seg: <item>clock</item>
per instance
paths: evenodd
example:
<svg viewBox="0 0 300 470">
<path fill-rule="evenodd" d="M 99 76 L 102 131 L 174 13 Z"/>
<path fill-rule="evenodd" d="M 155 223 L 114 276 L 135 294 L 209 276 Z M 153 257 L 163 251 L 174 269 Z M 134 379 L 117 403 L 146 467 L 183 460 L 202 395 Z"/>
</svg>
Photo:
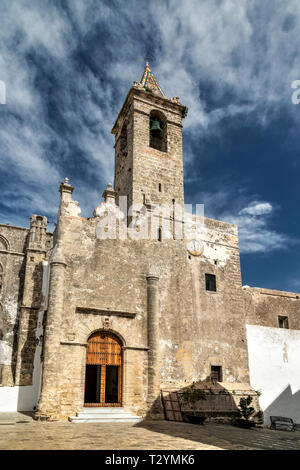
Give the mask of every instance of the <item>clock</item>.
<svg viewBox="0 0 300 470">
<path fill-rule="evenodd" d="M 187 243 L 187 249 L 191 255 L 198 256 L 202 254 L 204 249 L 203 243 L 202 243 L 197 240 L 193 239 Z"/>
</svg>

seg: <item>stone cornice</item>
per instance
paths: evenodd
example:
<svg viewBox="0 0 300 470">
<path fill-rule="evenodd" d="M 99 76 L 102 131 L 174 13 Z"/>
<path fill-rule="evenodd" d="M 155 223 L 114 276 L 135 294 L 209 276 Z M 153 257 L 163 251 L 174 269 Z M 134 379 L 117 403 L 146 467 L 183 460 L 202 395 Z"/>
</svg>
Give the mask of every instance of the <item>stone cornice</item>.
<svg viewBox="0 0 300 470">
<path fill-rule="evenodd" d="M 23 256 L 24 258 L 25 254 L 25 253 L 20 252 L 16 252 L 7 250 L 1 250 L 0 248 L 0 253 L 3 254 L 7 254 L 12 255 Z"/>
<path fill-rule="evenodd" d="M 62 345 L 66 345 L 79 346 L 87 347 L 87 343 L 74 342 L 70 341 L 60 341 L 61 346 Z"/>
<path fill-rule="evenodd" d="M 101 309 L 86 307 L 76 307 L 76 308 L 75 312 L 81 314 L 104 315 L 102 316 L 115 316 L 131 318 L 135 318 L 136 314 L 137 313 L 117 310 Z"/>
<path fill-rule="evenodd" d="M 118 123 L 120 118 L 124 112 L 133 96 L 140 96 L 150 98 L 156 103 L 160 103 L 164 105 L 164 111 L 168 107 L 170 111 L 172 107 L 175 111 L 176 108 L 182 115 L 187 106 L 180 103 L 177 103 L 166 98 L 148 92 L 142 88 L 137 88 L 139 87 L 132 86 L 129 91 L 127 95 L 123 105 L 118 115 L 111 132 L 113 134 L 117 134 L 118 130 Z"/>
</svg>

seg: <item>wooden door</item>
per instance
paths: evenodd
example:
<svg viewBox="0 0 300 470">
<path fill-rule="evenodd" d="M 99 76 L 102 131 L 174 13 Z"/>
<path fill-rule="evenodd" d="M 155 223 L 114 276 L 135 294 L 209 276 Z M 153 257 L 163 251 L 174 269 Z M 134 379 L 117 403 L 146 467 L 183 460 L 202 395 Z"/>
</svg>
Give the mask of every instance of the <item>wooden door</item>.
<svg viewBox="0 0 300 470">
<path fill-rule="evenodd" d="M 86 356 L 86 370 L 85 393 L 85 406 L 95 407 L 100 406 L 106 407 L 121 406 L 122 398 L 122 346 L 121 342 L 117 336 L 110 332 L 104 331 L 99 331 L 92 334 L 88 341 Z"/>
</svg>

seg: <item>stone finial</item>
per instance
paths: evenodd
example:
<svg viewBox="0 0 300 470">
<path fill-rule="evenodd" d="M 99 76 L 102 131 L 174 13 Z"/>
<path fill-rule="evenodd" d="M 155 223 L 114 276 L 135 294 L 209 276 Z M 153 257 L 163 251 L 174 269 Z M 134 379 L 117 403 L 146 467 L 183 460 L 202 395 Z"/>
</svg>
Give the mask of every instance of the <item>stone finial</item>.
<svg viewBox="0 0 300 470">
<path fill-rule="evenodd" d="M 63 183 L 62 181 L 59 188 L 59 192 L 62 194 L 63 192 L 66 193 L 72 194 L 74 189 L 74 187 L 69 184 L 69 179 L 67 178 L 66 177 Z"/>
<path fill-rule="evenodd" d="M 94 217 L 101 217 L 99 218 L 105 217 L 109 214 L 111 216 L 118 219 L 120 221 L 125 218 L 124 214 L 119 208 L 116 204 L 115 197 L 116 199 L 116 192 L 113 188 L 111 183 L 109 183 L 101 196 L 104 198 L 104 201 L 100 203 L 100 205 L 95 208 L 93 213 Z"/>
<path fill-rule="evenodd" d="M 65 178 L 64 182 L 61 182 L 59 189 L 59 191 L 61 194 L 61 200 L 59 212 L 60 215 L 66 215 L 76 217 L 80 217 L 81 211 L 77 201 L 73 201 L 72 198 L 72 194 L 74 190 L 74 187 L 69 184 L 69 179 Z"/>
<path fill-rule="evenodd" d="M 108 183 L 107 187 L 104 191 L 102 195 L 102 196 L 104 199 L 105 203 L 109 202 L 114 203 L 115 201 L 116 191 L 112 188 L 112 184 L 110 183 Z"/>
<path fill-rule="evenodd" d="M 140 82 L 134 81 L 133 84 L 134 87 L 137 88 L 143 88 L 143 86 Z"/>
</svg>

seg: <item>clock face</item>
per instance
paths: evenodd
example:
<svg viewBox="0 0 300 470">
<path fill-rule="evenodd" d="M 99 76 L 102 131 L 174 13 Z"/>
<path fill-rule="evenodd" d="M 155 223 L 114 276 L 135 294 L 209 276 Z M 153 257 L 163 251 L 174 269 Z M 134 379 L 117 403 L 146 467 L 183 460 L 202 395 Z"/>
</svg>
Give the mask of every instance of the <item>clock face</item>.
<svg viewBox="0 0 300 470">
<path fill-rule="evenodd" d="M 197 239 L 196 241 L 195 239 L 188 242 L 187 247 L 188 250 L 192 255 L 197 256 L 201 255 L 203 252 L 204 247 L 202 243 L 200 243 Z"/>
</svg>

